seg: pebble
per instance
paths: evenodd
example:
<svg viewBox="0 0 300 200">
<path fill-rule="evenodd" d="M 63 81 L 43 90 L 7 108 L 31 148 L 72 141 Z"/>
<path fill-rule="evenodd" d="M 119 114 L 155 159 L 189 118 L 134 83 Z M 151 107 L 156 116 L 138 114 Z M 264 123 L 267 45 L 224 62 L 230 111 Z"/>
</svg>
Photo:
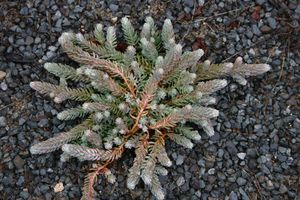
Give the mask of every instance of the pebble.
<svg viewBox="0 0 300 200">
<path fill-rule="evenodd" d="M 10 44 L 14 44 L 14 35 L 12 35 L 8 37 L 8 40 Z"/>
<path fill-rule="evenodd" d="M 25 181 L 24 176 L 20 176 L 18 179 L 18 182 L 17 180 L 16 185 L 21 186 L 23 185 L 24 181 Z"/>
<path fill-rule="evenodd" d="M 279 188 L 279 192 L 282 194 L 287 192 L 288 190 L 288 188 L 283 184 L 281 184 Z"/>
<path fill-rule="evenodd" d="M 45 119 L 41 119 L 38 124 L 39 127 L 46 127 L 47 126 L 49 122 L 48 119 L 44 118 Z"/>
<path fill-rule="evenodd" d="M 40 175 L 42 175 L 43 176 L 47 174 L 45 173 L 47 173 L 45 169 L 41 169 L 40 171 Z"/>
<path fill-rule="evenodd" d="M 20 192 L 20 197 L 23 199 L 28 199 L 29 197 L 29 193 L 27 191 L 24 191 Z"/>
<path fill-rule="evenodd" d="M 233 191 L 232 190 L 229 196 L 229 200 L 238 200 L 238 198 L 237 194 Z"/>
<path fill-rule="evenodd" d="M 50 46 L 47 48 L 51 51 L 55 52 L 57 49 L 58 48 L 54 46 Z"/>
<path fill-rule="evenodd" d="M 47 185 L 41 185 L 40 188 L 41 192 L 45 194 L 46 193 L 49 191 L 49 186 Z"/>
<path fill-rule="evenodd" d="M 254 24 L 250 27 L 252 27 L 252 31 L 255 35 L 260 36 L 261 34 L 261 32 L 256 24 Z"/>
<path fill-rule="evenodd" d="M 6 125 L 6 118 L 4 116 L 0 116 L 0 127 L 5 127 Z"/>
<path fill-rule="evenodd" d="M 35 44 L 39 44 L 41 42 L 41 38 L 40 37 L 36 37 L 34 42 Z"/>
<path fill-rule="evenodd" d="M 206 184 L 203 180 L 200 180 L 199 182 L 199 186 L 201 189 L 205 188 Z"/>
<path fill-rule="evenodd" d="M 249 30 L 246 31 L 246 36 L 250 39 L 252 39 L 253 35 L 253 32 Z"/>
<path fill-rule="evenodd" d="M 265 2 L 265 0 L 256 0 L 256 3 L 260 5 L 263 5 Z"/>
<path fill-rule="evenodd" d="M 117 12 L 119 8 L 119 6 L 115 4 L 111 4 L 110 3 L 109 8 L 112 12 Z"/>
<path fill-rule="evenodd" d="M 248 51 L 250 55 L 255 56 L 255 52 L 253 48 L 250 48 L 249 51 Z"/>
<path fill-rule="evenodd" d="M 20 118 L 19 121 L 19 125 L 22 126 L 26 121 L 26 119 L 22 118 Z"/>
<path fill-rule="evenodd" d="M 300 14 L 300 4 L 298 2 L 298 5 L 296 9 L 295 8 L 295 13 Z"/>
<path fill-rule="evenodd" d="M 258 132 L 262 131 L 262 125 L 260 124 L 256 124 L 254 127 L 254 132 Z"/>
<path fill-rule="evenodd" d="M 218 149 L 218 157 L 221 158 L 222 158 L 224 154 L 224 150 L 222 149 Z"/>
<path fill-rule="evenodd" d="M 246 153 L 249 157 L 254 158 L 257 156 L 257 150 L 253 148 L 248 148 L 246 152 Z"/>
<path fill-rule="evenodd" d="M 244 160 L 244 159 L 246 155 L 247 154 L 242 152 L 237 154 L 238 158 L 242 159 L 240 160 Z"/>
<path fill-rule="evenodd" d="M 199 6 L 203 6 L 205 2 L 205 0 L 198 0 L 198 4 Z M 219 4 L 219 6 L 220 6 L 220 5 Z"/>
<path fill-rule="evenodd" d="M 53 19 L 51 20 L 56 21 L 62 17 L 60 16 L 62 16 L 60 11 L 58 9 L 58 11 L 56 11 L 55 15 L 51 18 Z"/>
<path fill-rule="evenodd" d="M 287 151 L 287 149 L 283 147 L 279 146 L 281 147 L 278 147 L 278 151 L 283 154 L 285 154 Z"/>
<path fill-rule="evenodd" d="M 177 179 L 176 183 L 178 187 L 182 186 L 185 182 L 185 180 L 183 176 L 181 176 Z"/>
<path fill-rule="evenodd" d="M 6 76 L 6 72 L 2 71 L 0 71 L 0 81 L 2 81 Z"/>
<path fill-rule="evenodd" d="M 15 166 L 16 166 L 17 169 L 22 169 L 25 163 L 25 162 L 18 154 L 14 159 L 13 161 Z"/>
<path fill-rule="evenodd" d="M 176 165 L 182 165 L 184 161 L 185 157 L 186 156 L 178 155 L 176 161 Z"/>
<path fill-rule="evenodd" d="M 263 33 L 266 33 L 272 30 L 271 29 L 269 26 L 265 25 L 264 25 L 260 28 Z"/>
<path fill-rule="evenodd" d="M 34 40 L 31 36 L 27 36 L 25 42 L 26 45 L 31 45 L 34 41 Z"/>
<path fill-rule="evenodd" d="M 208 174 L 211 175 L 215 174 L 215 170 L 216 172 L 215 168 L 212 168 L 208 170 Z"/>
<path fill-rule="evenodd" d="M 64 190 L 64 186 L 62 182 L 60 182 L 56 184 L 54 188 L 54 192 L 56 193 L 60 192 Z"/>
<path fill-rule="evenodd" d="M 235 50 L 234 46 L 231 46 L 230 48 L 229 46 L 228 53 L 231 55 L 235 54 Z"/>
<path fill-rule="evenodd" d="M 198 189 L 198 192 L 197 190 L 195 194 L 199 199 L 201 197 L 201 193 Z"/>
<path fill-rule="evenodd" d="M 267 186 L 269 189 L 273 189 L 274 187 L 274 185 L 271 180 L 268 180 L 267 182 Z"/>
<path fill-rule="evenodd" d="M 17 39 L 15 43 L 17 46 L 21 46 L 25 44 L 25 43 L 24 39 Z"/>
<path fill-rule="evenodd" d="M 267 20 L 269 25 L 272 29 L 276 29 L 277 25 L 277 23 L 275 19 L 271 17 L 267 18 Z"/>
<path fill-rule="evenodd" d="M 74 11 L 74 13 L 81 13 L 84 9 L 85 8 L 78 5 L 76 5 Z"/>
<path fill-rule="evenodd" d="M 184 4 L 189 7 L 192 8 L 193 8 L 194 4 L 194 0 L 184 0 Z"/>
<path fill-rule="evenodd" d="M 64 27 L 65 26 L 70 26 L 71 24 L 71 22 L 66 18 L 62 21 Z"/>
<path fill-rule="evenodd" d="M 112 23 L 116 23 L 118 19 L 118 17 L 114 17 L 111 19 Z"/>
<path fill-rule="evenodd" d="M 8 88 L 7 84 L 4 82 L 3 81 L 0 85 L 1 90 L 6 91 Z"/>
<path fill-rule="evenodd" d="M 250 200 L 250 199 L 246 193 L 242 188 L 242 187 L 239 188 L 239 192 L 242 196 L 242 199 L 245 200 Z"/>
<path fill-rule="evenodd" d="M 47 33 L 48 31 L 48 25 L 45 23 L 44 23 L 40 25 L 38 29 L 39 32 L 42 33 Z"/>
<path fill-rule="evenodd" d="M 236 181 L 239 186 L 242 186 L 246 184 L 247 182 L 247 180 L 241 177 L 238 177 Z"/>
<path fill-rule="evenodd" d="M 21 8 L 21 9 L 19 13 L 22 15 L 28 15 L 29 14 L 29 10 L 28 7 L 25 7 Z"/>
<path fill-rule="evenodd" d="M 228 151 L 231 155 L 236 155 L 237 153 L 237 149 L 234 143 L 230 141 L 228 141 L 226 146 Z"/>
<path fill-rule="evenodd" d="M 224 2 L 220 2 L 218 5 L 219 7 L 224 8 L 225 5 Z"/>
</svg>

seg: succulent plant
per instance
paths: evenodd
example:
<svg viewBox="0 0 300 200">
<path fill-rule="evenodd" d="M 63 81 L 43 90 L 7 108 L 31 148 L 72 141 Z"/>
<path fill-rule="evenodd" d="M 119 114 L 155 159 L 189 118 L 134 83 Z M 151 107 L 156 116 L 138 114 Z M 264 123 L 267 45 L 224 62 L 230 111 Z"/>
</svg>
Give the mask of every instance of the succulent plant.
<svg viewBox="0 0 300 200">
<path fill-rule="evenodd" d="M 130 21 L 126 17 L 121 20 L 123 35 L 123 39 L 126 43 L 126 51 L 117 50 L 117 39 L 115 27 L 108 27 L 105 32 L 102 24 L 97 24 L 93 33 L 94 37 L 71 33 L 63 33 L 59 40 L 60 45 L 68 56 L 80 65 L 76 68 L 64 64 L 48 63 L 44 65 L 46 70 L 60 78 L 60 85 L 36 81 L 29 84 L 32 88 L 43 94 L 48 94 L 57 103 L 61 103 L 66 100 L 73 100 L 83 102 L 80 106 L 64 110 L 57 115 L 58 120 L 72 120 L 76 118 L 82 118 L 82 123 L 67 131 L 59 134 L 47 140 L 33 145 L 30 150 L 32 154 L 39 154 L 51 152 L 58 149 L 62 149 L 61 161 L 65 161 L 72 157 L 76 157 L 81 161 L 86 160 L 95 162 L 93 169 L 86 177 L 83 189 L 83 199 L 92 199 L 94 195 L 93 185 L 97 176 L 103 174 L 112 184 L 116 178 L 109 169 L 109 165 L 120 158 L 126 152 L 125 149 L 134 149 L 135 157 L 127 178 L 127 185 L 128 189 L 134 189 L 140 178 L 149 187 L 153 195 L 158 199 L 164 199 L 165 195 L 159 180 L 159 175 L 166 175 L 168 171 L 165 167 L 173 165 L 166 152 L 165 141 L 169 139 L 187 148 L 193 148 L 193 141 L 201 140 L 201 135 L 197 130 L 193 130 L 186 122 L 190 122 L 202 127 L 204 132 L 210 136 L 215 134 L 210 118 L 218 117 L 219 111 L 207 106 L 216 102 L 214 97 L 209 95 L 227 86 L 227 81 L 219 78 L 230 76 L 239 83 L 246 84 L 245 76 L 251 76 L 261 74 L 269 70 L 269 66 L 265 64 L 244 64 L 239 56 L 234 63 L 211 64 L 209 61 L 199 62 L 204 53 L 201 49 L 183 52 L 181 44 L 176 44 L 174 31 L 170 20 L 166 18 L 160 33 L 151 17 L 147 17 L 140 33 L 136 32 Z M 80 82 L 77 88 L 68 87 L 68 81 Z"/>
</svg>

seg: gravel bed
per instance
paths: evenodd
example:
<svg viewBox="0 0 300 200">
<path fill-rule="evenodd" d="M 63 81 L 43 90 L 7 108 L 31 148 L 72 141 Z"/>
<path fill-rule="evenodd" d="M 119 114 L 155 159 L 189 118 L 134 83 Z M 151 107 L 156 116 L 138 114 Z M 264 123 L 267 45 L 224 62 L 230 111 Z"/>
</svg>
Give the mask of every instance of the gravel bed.
<svg viewBox="0 0 300 200">
<path fill-rule="evenodd" d="M 77 32 L 88 33 L 92 31 L 95 24 L 101 22 L 106 26 L 118 23 L 123 16 L 129 16 L 136 27 L 140 27 L 145 17 L 152 15 L 160 27 L 166 17 L 172 20 L 179 41 L 183 44 L 185 49 L 203 48 L 206 53 L 203 59 L 209 59 L 214 62 L 233 61 L 239 54 L 248 63 L 269 63 L 273 69 L 263 76 L 251 78 L 246 86 L 241 86 L 232 81 L 227 88 L 217 94 L 218 100 L 215 106 L 220 111 L 220 115 L 215 121 L 216 134 L 211 139 L 202 133 L 202 140 L 191 151 L 167 141 L 167 152 L 173 160 L 173 165 L 169 170 L 168 176 L 162 177 L 161 181 L 166 191 L 166 199 L 227 199 L 231 200 L 246 199 L 300 199 L 300 65 L 299 41 L 300 0 L 208 0 L 158 1 L 160 0 L 137 1 L 104 1 L 70 0 L 64 1 L 44 0 L 10 1 L 0 1 L 0 70 L 2 74 L 0 78 L 0 199 L 80 199 L 83 180 L 87 170 L 87 163 L 81 163 L 75 159 L 63 164 L 59 160 L 60 152 L 36 156 L 32 156 L 29 151 L 30 145 L 71 127 L 72 122 L 60 122 L 55 115 L 64 108 L 74 106 L 73 101 L 61 105 L 37 94 L 30 89 L 29 82 L 33 80 L 41 80 L 57 83 L 57 79 L 45 72 L 42 66 L 46 62 L 69 62 L 68 58 L 62 53 L 57 41 L 62 32 L 70 30 Z M 117 181 L 113 186 L 100 177 L 95 188 L 99 199 L 153 199 L 149 191 L 141 182 L 134 191 L 128 190 L 125 185 L 127 167 L 132 163 L 132 151 L 112 166 L 117 177 Z M 54 191 L 55 187 L 60 182 L 64 187 L 61 192 Z"/>
</svg>

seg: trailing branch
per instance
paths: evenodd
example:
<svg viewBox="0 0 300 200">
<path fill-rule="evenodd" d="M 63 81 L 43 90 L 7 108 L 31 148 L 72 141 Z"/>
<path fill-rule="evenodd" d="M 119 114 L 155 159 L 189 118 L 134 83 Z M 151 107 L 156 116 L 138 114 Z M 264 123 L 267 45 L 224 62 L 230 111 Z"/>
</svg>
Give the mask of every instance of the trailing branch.
<svg viewBox="0 0 300 200">
<path fill-rule="evenodd" d="M 44 68 L 49 72 L 61 78 L 63 78 L 67 80 L 69 79 L 74 81 L 78 81 L 89 82 L 89 79 L 83 76 L 77 74 L 75 69 L 72 67 L 67 65 L 54 63 L 45 63 Z"/>
<path fill-rule="evenodd" d="M 89 148 L 84 146 L 71 144 L 64 144 L 62 147 L 62 151 L 63 151 L 71 156 L 76 157 L 83 161 L 84 160 L 96 160 L 105 161 L 109 159 L 109 155 L 107 154 L 112 153 L 109 151 L 108 153 L 107 151 L 96 148 Z"/>
<path fill-rule="evenodd" d="M 34 89 L 43 94 L 48 94 L 53 98 L 56 103 L 60 103 L 68 99 L 79 101 L 87 101 L 91 99 L 91 96 L 92 90 L 90 89 L 81 88 L 77 89 L 73 89 L 63 86 L 53 85 L 53 84 L 35 81 L 30 83 L 30 87 Z"/>
<path fill-rule="evenodd" d="M 128 19 L 127 17 L 123 17 L 121 21 L 122 25 L 122 29 L 124 34 L 125 39 L 128 45 L 133 45 L 133 46 L 137 44 L 138 42 L 138 35 L 131 23 Z"/>
<path fill-rule="evenodd" d="M 34 145 L 30 148 L 30 152 L 33 154 L 39 154 L 48 153 L 54 151 L 58 149 L 65 144 L 82 136 L 85 130 L 89 128 L 91 124 L 91 121 L 89 120 L 85 120 L 84 122 L 76 126 L 67 132 L 64 132 L 57 135 L 45 141 L 38 143 Z"/>
<path fill-rule="evenodd" d="M 71 108 L 63 111 L 59 113 L 58 112 L 57 118 L 60 120 L 71 120 L 75 119 L 79 117 L 80 118 L 82 118 L 88 114 L 89 112 L 82 108 L 82 107 L 79 107 L 75 108 Z"/>
<path fill-rule="evenodd" d="M 130 189 L 134 189 L 138 182 L 140 178 L 140 173 L 142 165 L 148 151 L 148 139 L 149 135 L 147 134 L 141 137 L 137 145 L 135 152 L 136 156 L 134 160 L 133 166 L 129 169 L 129 172 L 127 180 L 127 187 Z"/>
<path fill-rule="evenodd" d="M 183 120 L 196 120 L 207 119 L 215 117 L 217 117 L 219 113 L 218 111 L 212 108 L 200 107 L 193 107 L 189 105 L 177 111 L 175 111 L 169 115 L 161 119 L 153 125 L 152 124 L 149 128 L 153 129 L 166 128 L 170 128 L 174 127 L 177 123 Z"/>
<path fill-rule="evenodd" d="M 242 58 L 238 57 L 234 63 L 212 64 L 208 61 L 202 64 L 199 64 L 197 72 L 197 79 L 198 81 L 209 80 L 221 77 L 228 76 L 232 76 L 239 83 L 243 85 L 244 85 L 248 82 L 245 79 L 245 77 L 250 76 L 254 76 L 262 74 L 270 70 L 271 69 L 269 65 L 265 64 L 243 64 Z"/>
</svg>

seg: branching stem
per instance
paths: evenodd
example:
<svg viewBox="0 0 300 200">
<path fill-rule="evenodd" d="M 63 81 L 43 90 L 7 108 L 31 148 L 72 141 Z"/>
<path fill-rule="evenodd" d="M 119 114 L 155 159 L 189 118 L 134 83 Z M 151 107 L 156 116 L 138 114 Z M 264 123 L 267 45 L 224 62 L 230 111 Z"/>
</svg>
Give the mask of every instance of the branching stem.
<svg viewBox="0 0 300 200">
<path fill-rule="evenodd" d="M 130 82 L 125 75 L 123 70 L 117 67 L 115 69 L 117 70 L 115 71 L 116 73 L 117 74 L 122 78 L 126 85 L 133 97 L 136 97 L 135 92 L 135 88 L 133 84 L 131 83 Z"/>
<path fill-rule="evenodd" d="M 132 128 L 129 132 L 127 136 L 127 138 L 128 138 L 133 135 L 137 132 L 139 128 L 138 126 L 140 118 L 144 115 L 147 114 L 146 111 L 146 110 L 148 107 L 148 105 L 152 98 L 152 96 L 147 94 L 144 94 L 142 99 L 139 105 L 139 112 L 137 116 L 138 117 L 134 117 L 136 121 L 135 122 L 135 123 Z"/>
</svg>

